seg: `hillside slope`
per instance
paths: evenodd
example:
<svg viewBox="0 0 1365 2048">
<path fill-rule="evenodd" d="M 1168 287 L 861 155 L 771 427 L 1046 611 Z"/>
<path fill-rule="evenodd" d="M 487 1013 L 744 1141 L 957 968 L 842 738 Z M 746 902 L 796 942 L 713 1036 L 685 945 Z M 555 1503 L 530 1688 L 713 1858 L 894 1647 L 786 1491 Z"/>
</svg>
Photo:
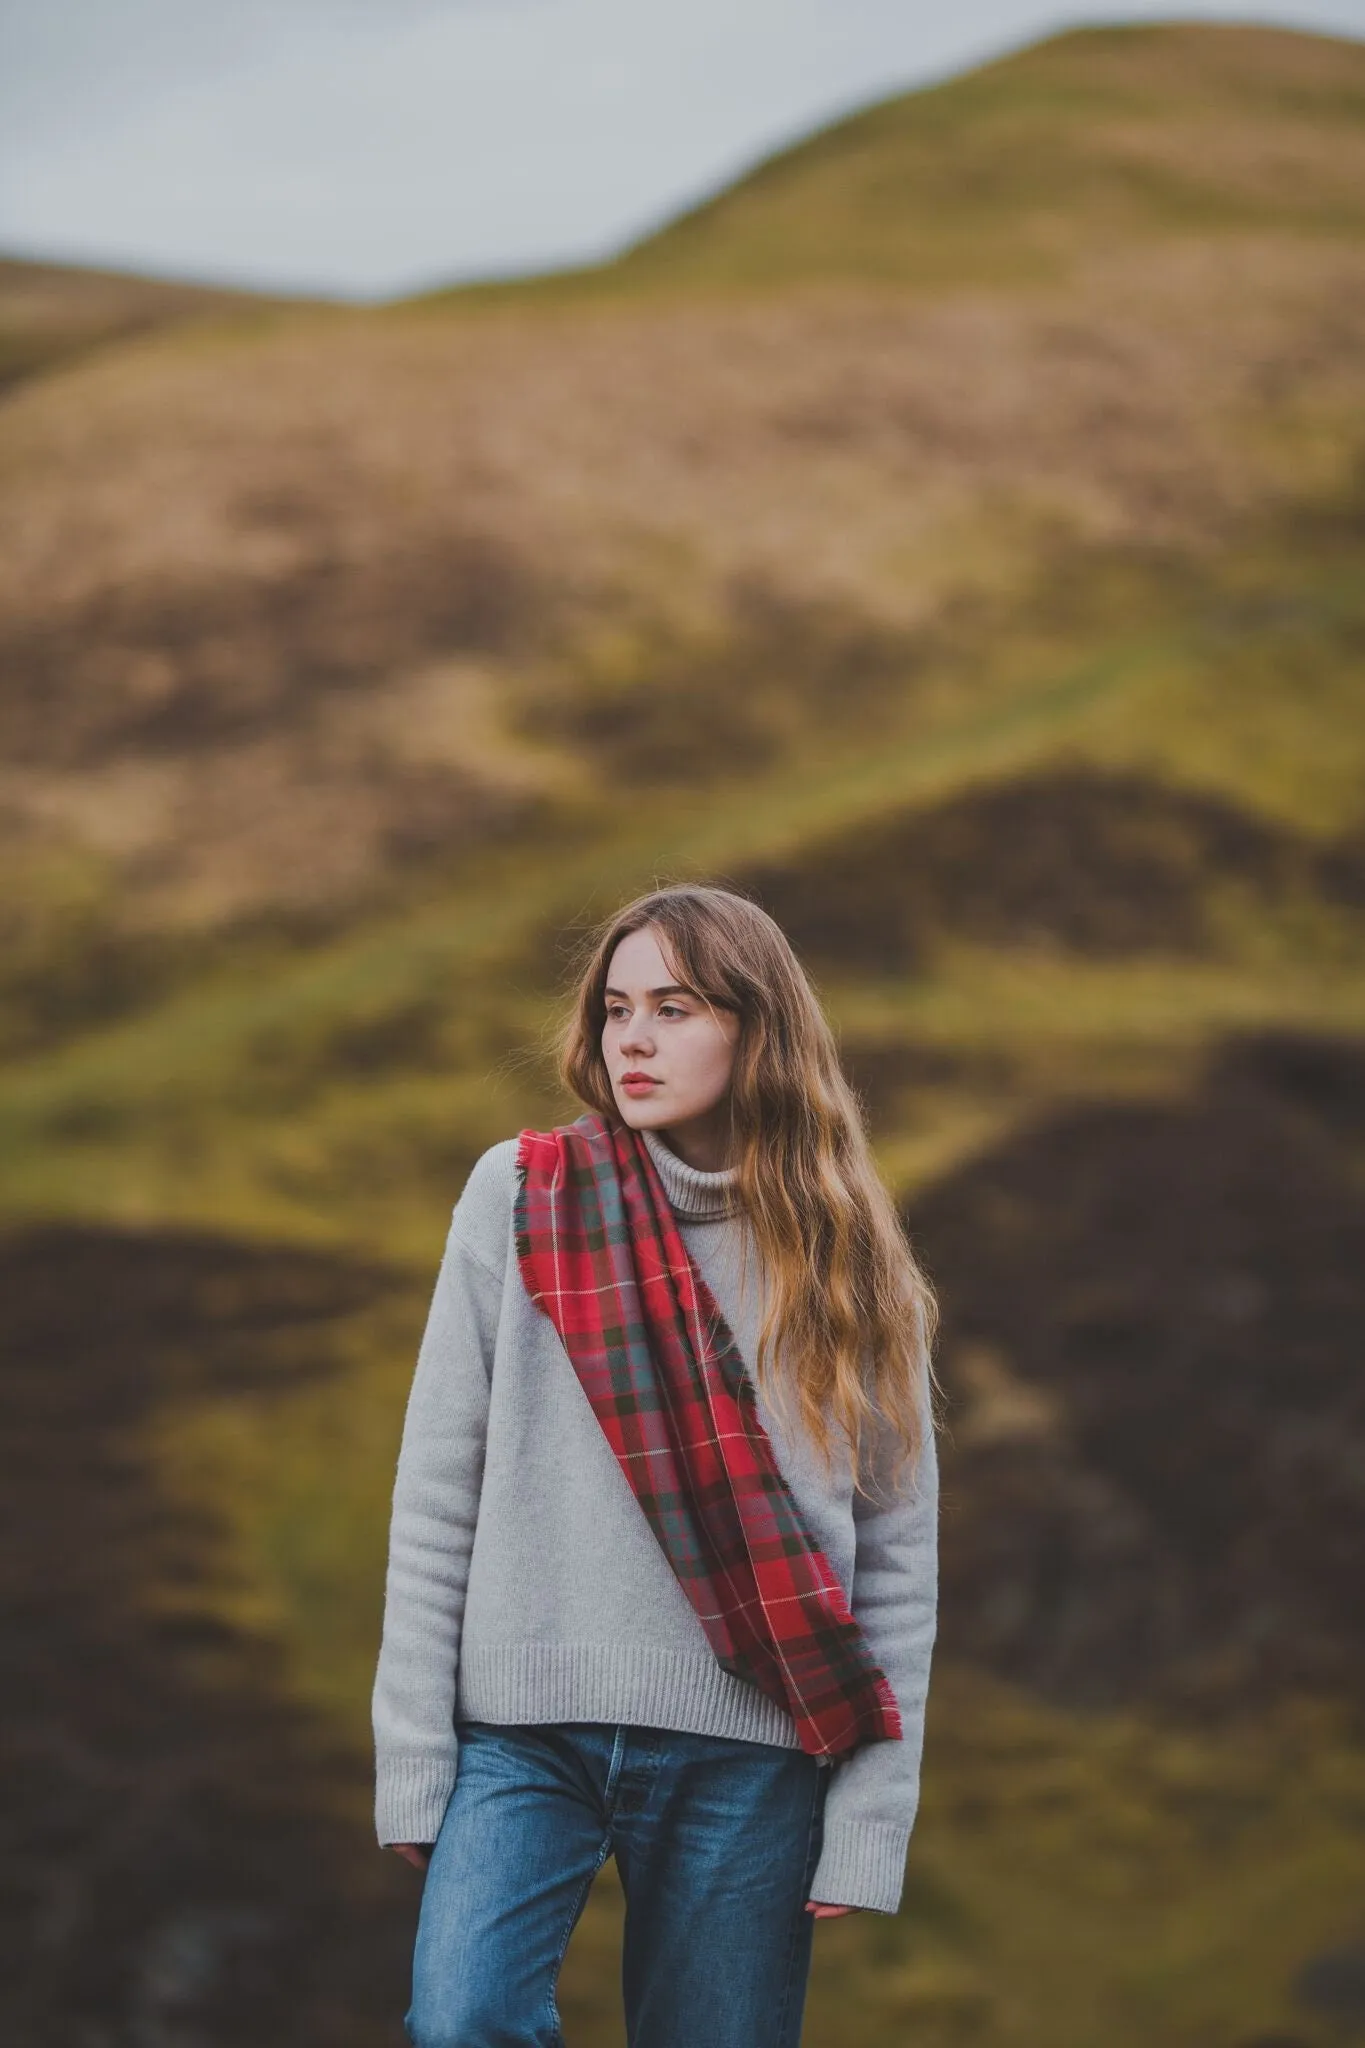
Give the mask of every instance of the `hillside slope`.
<svg viewBox="0 0 1365 2048">
<path fill-rule="evenodd" d="M 212 320 L 251 328 L 278 311 L 295 310 L 306 301 L 248 291 L 143 278 L 133 273 L 0 257 L 0 389 L 69 364 L 109 345 L 169 328 L 181 329 Z"/>
<path fill-rule="evenodd" d="M 0 462 L 0 845 L 8 876 L 0 975 L 5 1204 L 155 1214 L 171 1199 L 206 1220 L 429 1241 L 432 1193 L 506 1113 L 482 1086 L 486 1064 L 534 1034 L 565 922 L 665 865 L 750 879 L 790 916 L 852 1034 L 872 1039 L 1001 1033 L 990 1091 L 975 1076 L 881 1136 L 898 1177 L 936 1170 L 1065 1085 L 1172 1070 L 1226 1021 L 1355 1024 L 1365 728 L 1359 713 L 1365 246 L 1349 204 L 1297 220 L 1251 174 L 1237 219 L 1158 219 L 1046 281 L 921 292 L 859 282 L 497 305 L 473 295 L 378 313 L 298 313 L 263 330 L 147 340 L 12 396 Z M 1303 145 L 1305 97 L 1322 114 L 1322 183 L 1349 188 L 1364 122 L 1357 46 L 1245 30 L 1063 36 L 961 83 L 855 119 L 773 170 L 845 194 L 843 147 L 895 178 L 904 133 L 931 134 L 945 185 L 977 146 L 979 94 L 1036 122 L 1047 79 L 1088 134 L 1079 79 L 1099 67 L 1109 123 L 1127 62 L 1136 124 L 1186 105 L 1151 69 L 1219 103 L 1220 157 L 1256 166 Z M 1018 960 L 1038 1015 L 1003 1020 L 989 987 Z"/>
<path fill-rule="evenodd" d="M 1238 235 L 1358 236 L 1365 227 L 1365 45 L 1236 24 L 1142 24 L 1084 28 L 1049 38 L 937 85 L 871 107 L 795 144 L 608 264 L 486 291 L 492 297 L 588 290 L 767 288 L 817 280 L 879 282 L 923 292 L 975 285 L 991 290 L 1061 280 L 1096 258 L 1184 236 L 1205 240 Z"/>
</svg>

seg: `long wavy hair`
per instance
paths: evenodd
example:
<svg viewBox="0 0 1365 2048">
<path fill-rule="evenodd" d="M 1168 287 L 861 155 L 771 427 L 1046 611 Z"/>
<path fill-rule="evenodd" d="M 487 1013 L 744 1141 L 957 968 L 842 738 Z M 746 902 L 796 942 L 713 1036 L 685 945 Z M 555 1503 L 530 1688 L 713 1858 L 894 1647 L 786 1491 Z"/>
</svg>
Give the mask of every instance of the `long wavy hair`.
<svg viewBox="0 0 1365 2048">
<path fill-rule="evenodd" d="M 735 1188 L 747 1223 L 743 1256 L 756 1249 L 767 1286 L 755 1370 L 759 1384 L 780 1410 L 794 1385 L 805 1428 L 831 1473 L 836 1428 L 844 1442 L 859 1492 L 867 1435 L 878 1439 L 874 1463 L 893 1485 L 939 1423 L 941 1392 L 931 1361 L 939 1314 L 936 1299 L 873 1160 L 859 1098 L 841 1069 L 835 1038 L 807 975 L 777 923 L 754 900 L 722 887 L 680 883 L 652 889 L 609 916 L 581 940 L 571 972 L 576 987 L 554 1042 L 560 1080 L 574 1096 L 615 1123 L 623 1123 L 602 1052 L 607 978 L 615 948 L 628 933 L 651 926 L 675 978 L 713 1008 L 736 1012 L 740 1025 L 728 1095 Z"/>
</svg>

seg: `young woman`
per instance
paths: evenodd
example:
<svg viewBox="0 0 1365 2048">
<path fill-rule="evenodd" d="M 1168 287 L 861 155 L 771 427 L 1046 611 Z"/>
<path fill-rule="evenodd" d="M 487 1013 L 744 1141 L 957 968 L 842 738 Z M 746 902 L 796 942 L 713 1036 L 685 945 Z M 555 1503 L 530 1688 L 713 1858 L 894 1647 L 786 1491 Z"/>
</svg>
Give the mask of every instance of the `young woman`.
<svg viewBox="0 0 1365 2048">
<path fill-rule="evenodd" d="M 630 2048 L 794 2048 L 800 2037 L 815 1917 L 898 1909 L 918 1787 L 937 1586 L 935 1303 L 870 1156 L 860 1111 L 815 994 L 778 925 L 748 898 L 718 887 L 655 889 L 613 917 L 593 941 L 559 1045 L 562 1080 L 587 1109 L 576 1121 L 495 1144 L 476 1163 L 455 1208 L 408 1402 L 394 1490 L 383 1636 L 373 1697 L 379 1839 L 425 1871 L 406 2031 L 415 2048 L 561 2048 L 557 1975 L 596 1870 L 614 1852 L 625 1897 L 623 1988 Z"/>
</svg>

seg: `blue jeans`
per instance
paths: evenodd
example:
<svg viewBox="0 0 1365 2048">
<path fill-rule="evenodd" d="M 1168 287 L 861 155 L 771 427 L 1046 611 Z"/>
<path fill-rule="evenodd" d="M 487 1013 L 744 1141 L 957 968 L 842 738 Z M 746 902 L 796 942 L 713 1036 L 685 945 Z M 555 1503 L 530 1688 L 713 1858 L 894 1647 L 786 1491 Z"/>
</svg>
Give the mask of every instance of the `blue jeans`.
<svg viewBox="0 0 1365 2048">
<path fill-rule="evenodd" d="M 413 2048 L 564 2048 L 555 1994 L 561 1964 L 596 1871 L 614 1851 L 625 1900 L 622 1976 L 628 2048 L 798 2048 L 815 1918 L 804 1910 L 822 1844 L 824 1806 L 830 1771 L 800 1749 L 642 1726 L 587 1723 L 504 1726 L 462 1719 L 456 1781 L 427 1870 L 415 1943 L 412 2002 L 403 2024 Z"/>
</svg>

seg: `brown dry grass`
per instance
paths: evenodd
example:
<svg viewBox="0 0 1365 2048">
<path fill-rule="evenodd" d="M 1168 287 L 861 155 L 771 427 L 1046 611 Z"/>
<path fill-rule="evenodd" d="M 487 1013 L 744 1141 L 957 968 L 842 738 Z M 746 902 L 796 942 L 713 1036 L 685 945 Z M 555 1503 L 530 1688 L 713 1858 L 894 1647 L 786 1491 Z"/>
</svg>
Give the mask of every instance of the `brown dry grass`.
<svg viewBox="0 0 1365 2048">
<path fill-rule="evenodd" d="M 777 299 L 485 312 L 307 316 L 249 343 L 220 336 L 146 342 L 31 388 L 10 402 L 0 487 L 5 839 L 11 849 L 76 842 L 113 865 L 129 919 L 214 924 L 289 903 L 345 905 L 404 867 L 406 847 L 453 850 L 565 776 L 501 730 L 498 707 L 570 691 L 577 660 L 631 623 L 723 632 L 736 588 L 760 588 L 779 603 L 825 602 L 878 627 L 911 632 L 972 590 L 1002 594 L 1029 577 L 1040 541 L 1071 540 L 1201 552 L 1240 518 L 1331 466 L 1332 442 L 1311 427 L 1365 400 L 1365 267 L 1350 248 L 1251 238 L 1091 259 L 1064 291 L 960 294 L 935 305 L 868 288 L 809 288 Z"/>
</svg>

